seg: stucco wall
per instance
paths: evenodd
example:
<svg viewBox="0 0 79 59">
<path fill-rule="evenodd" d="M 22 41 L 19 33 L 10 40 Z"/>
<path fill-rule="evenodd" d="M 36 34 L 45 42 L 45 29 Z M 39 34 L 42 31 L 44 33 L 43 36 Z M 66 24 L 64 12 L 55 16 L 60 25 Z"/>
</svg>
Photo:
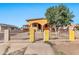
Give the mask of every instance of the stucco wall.
<svg viewBox="0 0 79 59">
<path fill-rule="evenodd" d="M 41 20 L 37 20 L 29 21 L 28 24 L 31 25 L 34 23 L 37 23 L 43 25 L 47 23 L 47 20 L 45 19 L 43 20 L 42 18 Z"/>
</svg>

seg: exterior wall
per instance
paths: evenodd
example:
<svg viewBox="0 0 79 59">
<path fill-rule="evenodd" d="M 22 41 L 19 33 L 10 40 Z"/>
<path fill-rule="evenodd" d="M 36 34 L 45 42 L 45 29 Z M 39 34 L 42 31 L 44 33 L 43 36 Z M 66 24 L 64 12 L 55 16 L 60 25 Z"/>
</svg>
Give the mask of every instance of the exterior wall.
<svg viewBox="0 0 79 59">
<path fill-rule="evenodd" d="M 41 25 L 41 31 L 45 30 L 44 29 L 44 25 L 47 24 L 47 19 L 38 19 L 36 20 L 32 19 L 34 20 L 29 20 L 28 23 L 29 26 L 33 28 L 37 31 L 38 29 L 38 24 L 37 27 L 33 27 L 32 23 L 33 24 L 36 23 Z"/>
<path fill-rule="evenodd" d="M 29 21 L 28 23 L 31 27 L 32 25 L 32 23 L 38 23 L 42 25 L 46 24 L 47 22 L 47 20 L 43 19 L 45 20 L 41 19 L 43 20 L 37 20 Z"/>
<path fill-rule="evenodd" d="M 3 32 L 6 28 L 7 27 L 1 26 L 0 27 L 0 32 Z"/>
<path fill-rule="evenodd" d="M 16 30 L 16 28 L 12 27 L 4 26 L 0 26 L 0 32 L 2 32 L 6 29 L 9 29 L 11 31 L 12 30 Z M 13 28 L 15 29 L 12 29 Z"/>
</svg>

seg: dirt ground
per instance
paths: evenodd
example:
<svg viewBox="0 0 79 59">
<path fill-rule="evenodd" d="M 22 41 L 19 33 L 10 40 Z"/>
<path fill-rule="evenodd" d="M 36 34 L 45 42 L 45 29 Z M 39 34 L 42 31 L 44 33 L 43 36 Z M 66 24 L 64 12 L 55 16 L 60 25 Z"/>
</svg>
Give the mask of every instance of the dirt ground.
<svg viewBox="0 0 79 59">
<path fill-rule="evenodd" d="M 19 41 L 21 40 L 12 40 L 14 41 L 10 41 L 6 43 L 0 43 L 0 54 L 3 55 L 79 55 L 79 40 L 77 40 L 74 42 L 70 42 L 66 40 L 57 40 L 59 41 L 55 40 L 51 40 L 48 42 L 46 42 L 46 43 L 41 40 L 42 41 L 38 41 L 34 43 L 30 43 L 29 41 L 29 43 L 23 40 Z"/>
<path fill-rule="evenodd" d="M 76 42 L 63 41 L 53 41 L 55 42 L 52 41 L 49 43 L 53 49 L 55 53 L 55 55 L 79 55 L 79 40 L 74 41 Z"/>
<path fill-rule="evenodd" d="M 35 43 L 31 43 L 29 42 L 29 38 L 28 33 L 18 33 L 18 34 L 11 37 L 11 41 L 10 39 L 9 42 L 5 43 L 4 42 L 0 40 L 0 55 L 79 55 L 79 39 L 74 40 L 76 41 L 73 42 L 69 42 L 69 39 L 67 39 L 68 35 L 64 33 L 65 34 L 62 33 L 59 38 L 60 39 L 55 38 L 55 34 L 53 32 L 51 35 L 51 39 L 49 40 L 50 41 L 45 43 L 43 40 L 43 33 L 37 32 L 39 33 L 34 34 L 36 35 L 35 39 Z M 76 36 L 77 36 L 77 39 L 78 38 L 78 34 L 79 34 L 78 31 Z M 64 36 L 65 39 L 63 39 Z"/>
</svg>

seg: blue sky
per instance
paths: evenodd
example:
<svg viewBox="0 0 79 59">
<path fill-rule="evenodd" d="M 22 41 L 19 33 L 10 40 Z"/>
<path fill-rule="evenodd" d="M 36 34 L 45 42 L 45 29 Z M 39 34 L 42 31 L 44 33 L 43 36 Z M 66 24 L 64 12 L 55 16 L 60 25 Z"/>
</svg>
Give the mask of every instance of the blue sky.
<svg viewBox="0 0 79 59">
<path fill-rule="evenodd" d="M 58 3 L 54 4 L 56 3 L 18 3 L 20 4 L 16 3 L 17 4 L 13 3 L 0 3 L 0 23 L 3 23 L 15 25 L 20 27 L 25 24 L 26 24 L 26 21 L 25 20 L 33 18 L 41 18 L 45 17 L 45 15 L 46 9 L 50 7 L 50 6 L 54 6 L 59 4 Z M 75 16 L 73 19 L 75 24 L 76 23 L 79 24 L 79 4 L 75 3 L 75 4 L 68 3 L 70 4 L 63 4 L 70 8 L 71 11 L 73 11 L 73 13 Z"/>
</svg>

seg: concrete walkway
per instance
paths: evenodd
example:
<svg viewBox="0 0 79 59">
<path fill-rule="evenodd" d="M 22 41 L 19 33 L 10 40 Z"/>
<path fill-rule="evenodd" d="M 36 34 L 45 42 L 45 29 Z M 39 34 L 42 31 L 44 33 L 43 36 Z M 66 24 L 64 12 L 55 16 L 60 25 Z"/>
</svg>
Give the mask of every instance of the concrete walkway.
<svg viewBox="0 0 79 59">
<path fill-rule="evenodd" d="M 54 53 L 54 52 L 50 45 L 49 45 L 45 43 L 34 43 L 28 46 L 26 51 L 25 52 L 26 55 L 53 55 Z"/>
<path fill-rule="evenodd" d="M 16 43 L 12 43 L 8 42 L 10 43 L 0 43 L 0 55 L 4 55 L 2 54 L 7 55 L 53 55 L 54 53 L 54 52 L 51 46 L 50 45 L 43 42 L 29 43 L 23 43 L 25 42 L 21 43 L 23 42 L 19 43 L 18 42 Z"/>
</svg>

